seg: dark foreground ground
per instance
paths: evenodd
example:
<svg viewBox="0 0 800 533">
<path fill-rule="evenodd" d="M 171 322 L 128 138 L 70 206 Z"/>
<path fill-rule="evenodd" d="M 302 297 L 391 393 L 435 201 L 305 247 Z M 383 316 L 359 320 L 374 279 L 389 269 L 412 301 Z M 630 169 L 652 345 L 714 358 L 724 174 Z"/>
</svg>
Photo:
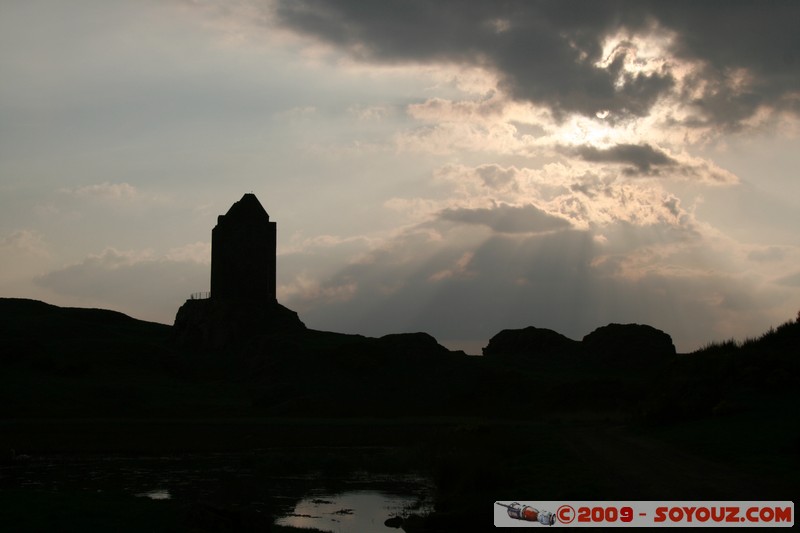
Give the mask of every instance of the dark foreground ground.
<svg viewBox="0 0 800 533">
<path fill-rule="evenodd" d="M 344 481 L 355 471 L 382 481 L 386 491 L 413 473 L 433 481 L 436 511 L 428 516 L 406 516 L 404 531 L 444 531 L 469 530 L 477 524 L 490 525 L 490 508 L 495 500 L 786 500 L 799 491 L 800 455 L 789 446 L 794 435 L 781 416 L 751 411 L 717 419 L 653 428 L 631 426 L 609 415 L 571 413 L 534 419 L 326 419 L 220 419 L 198 420 L 81 419 L 2 421 L 3 439 L 10 439 L 30 457 L 0 467 L 0 524 L 14 524 L 14 531 L 110 530 L 125 531 L 287 531 L 271 523 L 287 511 L 311 488 L 334 492 L 354 487 Z M 192 469 L 208 472 L 207 488 L 201 495 L 179 490 L 171 500 L 154 501 L 132 495 L 124 480 L 104 484 L 100 492 L 90 483 L 82 483 L 78 468 L 87 457 L 120 463 L 155 460 L 164 462 L 165 469 L 180 459 Z M 45 486 L 21 486 L 17 479 L 41 461 L 50 465 Z M 222 461 L 233 474 L 220 476 L 221 469 L 209 463 Z M 273 494 L 269 484 L 280 483 L 283 493 Z M 774 442 L 787 442 L 785 449 L 775 448 Z"/>
<path fill-rule="evenodd" d="M 316 332 L 300 339 L 273 337 L 225 353 L 181 349 L 173 343 L 170 328 L 99 310 L 62 310 L 41 303 L 0 301 L 2 350 L 0 389 L 0 530 L 22 531 L 289 531 L 273 524 L 307 494 L 367 488 L 408 494 L 419 479 L 434 500 L 431 514 L 408 508 L 402 526 L 405 531 L 468 531 L 490 527 L 495 500 L 790 500 L 800 489 L 800 393 L 797 376 L 800 323 L 788 323 L 754 340 L 710 345 L 703 350 L 643 365 L 520 353 L 478 358 L 437 351 L 424 337 L 372 341 Z M 170 488 L 171 499 L 155 500 L 138 496 L 144 478 L 153 478 Z"/>
</svg>

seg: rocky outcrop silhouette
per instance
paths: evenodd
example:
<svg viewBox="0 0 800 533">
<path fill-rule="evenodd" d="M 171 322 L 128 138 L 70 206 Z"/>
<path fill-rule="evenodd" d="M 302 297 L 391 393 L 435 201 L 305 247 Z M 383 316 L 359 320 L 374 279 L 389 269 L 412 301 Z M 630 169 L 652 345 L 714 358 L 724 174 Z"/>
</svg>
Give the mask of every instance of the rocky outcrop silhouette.
<svg viewBox="0 0 800 533">
<path fill-rule="evenodd" d="M 484 356 L 497 357 L 523 357 L 552 362 L 568 359 L 614 366 L 619 365 L 647 366 L 653 364 L 659 364 L 676 355 L 676 351 L 670 335 L 649 325 L 631 324 L 611 324 L 596 329 L 587 335 L 580 341 L 573 340 L 552 330 L 533 327 L 504 330 L 494 336 L 483 350 Z"/>
<path fill-rule="evenodd" d="M 483 348 L 483 356 L 528 356 L 536 358 L 554 356 L 575 355 L 580 349 L 580 343 L 552 330 L 530 326 L 523 329 L 506 329 L 491 338 L 487 346 Z"/>
<path fill-rule="evenodd" d="M 660 362 L 676 355 L 676 350 L 670 335 L 649 325 L 633 324 L 619 324 L 613 323 L 596 329 L 584 337 L 581 344 L 584 350 L 592 357 L 601 361 L 610 363 L 639 365 Z"/>
<path fill-rule="evenodd" d="M 306 331 L 306 327 L 295 312 L 274 301 L 261 301 L 249 302 L 208 299 L 188 300 L 178 309 L 173 329 L 175 339 L 181 345 L 201 349 L 211 349 L 228 347 L 243 343 L 259 336 L 293 336 Z"/>
<path fill-rule="evenodd" d="M 372 340 L 372 347 L 376 353 L 405 357 L 421 356 L 424 357 L 428 356 L 447 355 L 452 352 L 443 346 L 432 336 L 426 333 L 419 332 L 417 333 L 391 334 Z"/>
</svg>

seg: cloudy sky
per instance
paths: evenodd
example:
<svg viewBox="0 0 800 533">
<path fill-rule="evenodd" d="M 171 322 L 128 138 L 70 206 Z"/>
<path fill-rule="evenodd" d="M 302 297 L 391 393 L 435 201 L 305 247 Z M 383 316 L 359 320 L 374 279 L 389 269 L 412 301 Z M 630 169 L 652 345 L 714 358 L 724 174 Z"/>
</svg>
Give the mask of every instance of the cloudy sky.
<svg viewBox="0 0 800 533">
<path fill-rule="evenodd" d="M 246 192 L 254 192 L 278 225 L 278 298 L 313 328 L 372 335 L 425 330 L 447 345 L 476 353 L 500 329 L 536 325 L 577 338 L 608 322 L 644 322 L 669 332 L 682 352 L 712 341 L 752 336 L 794 317 L 800 307 L 800 54 L 800 3 L 794 1 L 670 2 L 261 0 L 215 1 L 8 0 L 0 3 L 0 296 L 36 298 L 60 305 L 112 308 L 142 319 L 168 323 L 190 292 L 209 290 L 210 232 L 219 216 Z"/>
</svg>

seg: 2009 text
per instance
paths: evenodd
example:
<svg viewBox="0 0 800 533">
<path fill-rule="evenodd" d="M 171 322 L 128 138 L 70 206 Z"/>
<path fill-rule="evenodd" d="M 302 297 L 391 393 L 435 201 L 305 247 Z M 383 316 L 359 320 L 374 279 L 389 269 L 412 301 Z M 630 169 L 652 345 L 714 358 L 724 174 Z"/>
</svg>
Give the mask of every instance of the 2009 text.
<svg viewBox="0 0 800 533">
<path fill-rule="evenodd" d="M 622 522 L 631 522 L 633 518 L 633 509 L 630 507 L 623 507 L 619 508 L 612 506 L 608 507 L 579 507 L 577 513 L 577 518 L 578 522 L 615 522 L 618 520 Z"/>
</svg>

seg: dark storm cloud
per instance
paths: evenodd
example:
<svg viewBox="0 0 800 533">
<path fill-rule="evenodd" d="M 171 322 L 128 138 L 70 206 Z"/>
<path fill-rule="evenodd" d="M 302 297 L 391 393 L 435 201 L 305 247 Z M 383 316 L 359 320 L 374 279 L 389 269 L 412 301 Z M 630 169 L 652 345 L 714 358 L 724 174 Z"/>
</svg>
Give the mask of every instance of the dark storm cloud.
<svg viewBox="0 0 800 533">
<path fill-rule="evenodd" d="M 439 214 L 440 219 L 449 221 L 484 225 L 499 233 L 537 233 L 570 228 L 570 223 L 562 218 L 550 215 L 532 205 L 517 207 L 506 205 L 500 205 L 491 209 L 485 208 L 472 209 L 464 208 L 445 209 Z"/>
<path fill-rule="evenodd" d="M 633 175 L 637 174 L 648 175 L 655 173 L 654 167 L 659 167 L 676 165 L 677 161 L 662 151 L 647 144 L 640 145 L 632 144 L 619 144 L 607 149 L 599 149 L 593 146 L 581 146 L 574 150 L 575 155 L 588 162 L 629 164 L 631 168 L 625 173 Z"/>
<path fill-rule="evenodd" d="M 514 97 L 548 104 L 556 111 L 575 111 L 590 115 L 601 109 L 642 115 L 658 92 L 671 85 L 670 77 L 643 76 L 630 80 L 631 84 L 621 91 L 615 90 L 614 83 L 622 65 L 618 60 L 606 70 L 594 68 L 591 64 L 601 59 L 601 37 L 619 24 L 619 14 L 596 2 L 573 5 L 569 3 L 429 1 L 393 2 L 328 1 L 305 0 L 280 2 L 277 12 L 281 21 L 291 27 L 347 49 L 361 59 L 379 61 L 464 63 L 492 68 L 502 75 L 502 84 Z M 631 24 L 639 26 L 646 21 L 640 16 L 632 16 Z"/>
<path fill-rule="evenodd" d="M 800 33 L 795 28 L 800 16 L 800 2 L 788 1 L 711 2 L 573 1 L 501 1 L 429 0 L 365 2 L 358 0 L 279 0 L 275 11 L 281 24 L 344 49 L 359 59 L 380 62 L 460 63 L 490 68 L 500 74 L 502 87 L 514 98 L 548 105 L 557 116 L 567 111 L 591 115 L 600 110 L 609 110 L 616 116 L 646 116 L 659 96 L 675 87 L 675 79 L 668 67 L 647 74 L 622 71 L 625 54 L 616 54 L 604 69 L 593 66 L 602 58 L 603 39 L 623 29 L 630 33 L 646 32 L 655 25 L 676 34 L 671 53 L 680 58 L 694 61 L 700 70 L 693 73 L 697 81 L 710 81 L 706 89 L 685 96 L 700 114 L 686 123 L 701 125 L 716 123 L 732 126 L 751 116 L 763 104 L 798 109 L 797 99 L 785 98 L 800 87 Z M 756 79 L 745 88 L 730 82 L 738 69 L 745 69 Z"/>
<path fill-rule="evenodd" d="M 800 112 L 800 102 L 790 96 L 800 88 L 800 33 L 797 28 L 800 17 L 800 3 L 792 0 L 751 1 L 737 1 L 725 2 L 680 0 L 654 3 L 653 13 L 661 24 L 676 32 L 677 38 L 672 50 L 678 57 L 702 61 L 706 68 L 701 74 L 714 82 L 712 89 L 692 102 L 706 113 L 705 120 L 733 127 L 740 121 L 749 117 L 762 105 L 784 107 L 795 112 Z M 732 81 L 736 69 L 745 69 L 753 77 L 753 86 L 745 90 L 738 89 Z"/>
</svg>

